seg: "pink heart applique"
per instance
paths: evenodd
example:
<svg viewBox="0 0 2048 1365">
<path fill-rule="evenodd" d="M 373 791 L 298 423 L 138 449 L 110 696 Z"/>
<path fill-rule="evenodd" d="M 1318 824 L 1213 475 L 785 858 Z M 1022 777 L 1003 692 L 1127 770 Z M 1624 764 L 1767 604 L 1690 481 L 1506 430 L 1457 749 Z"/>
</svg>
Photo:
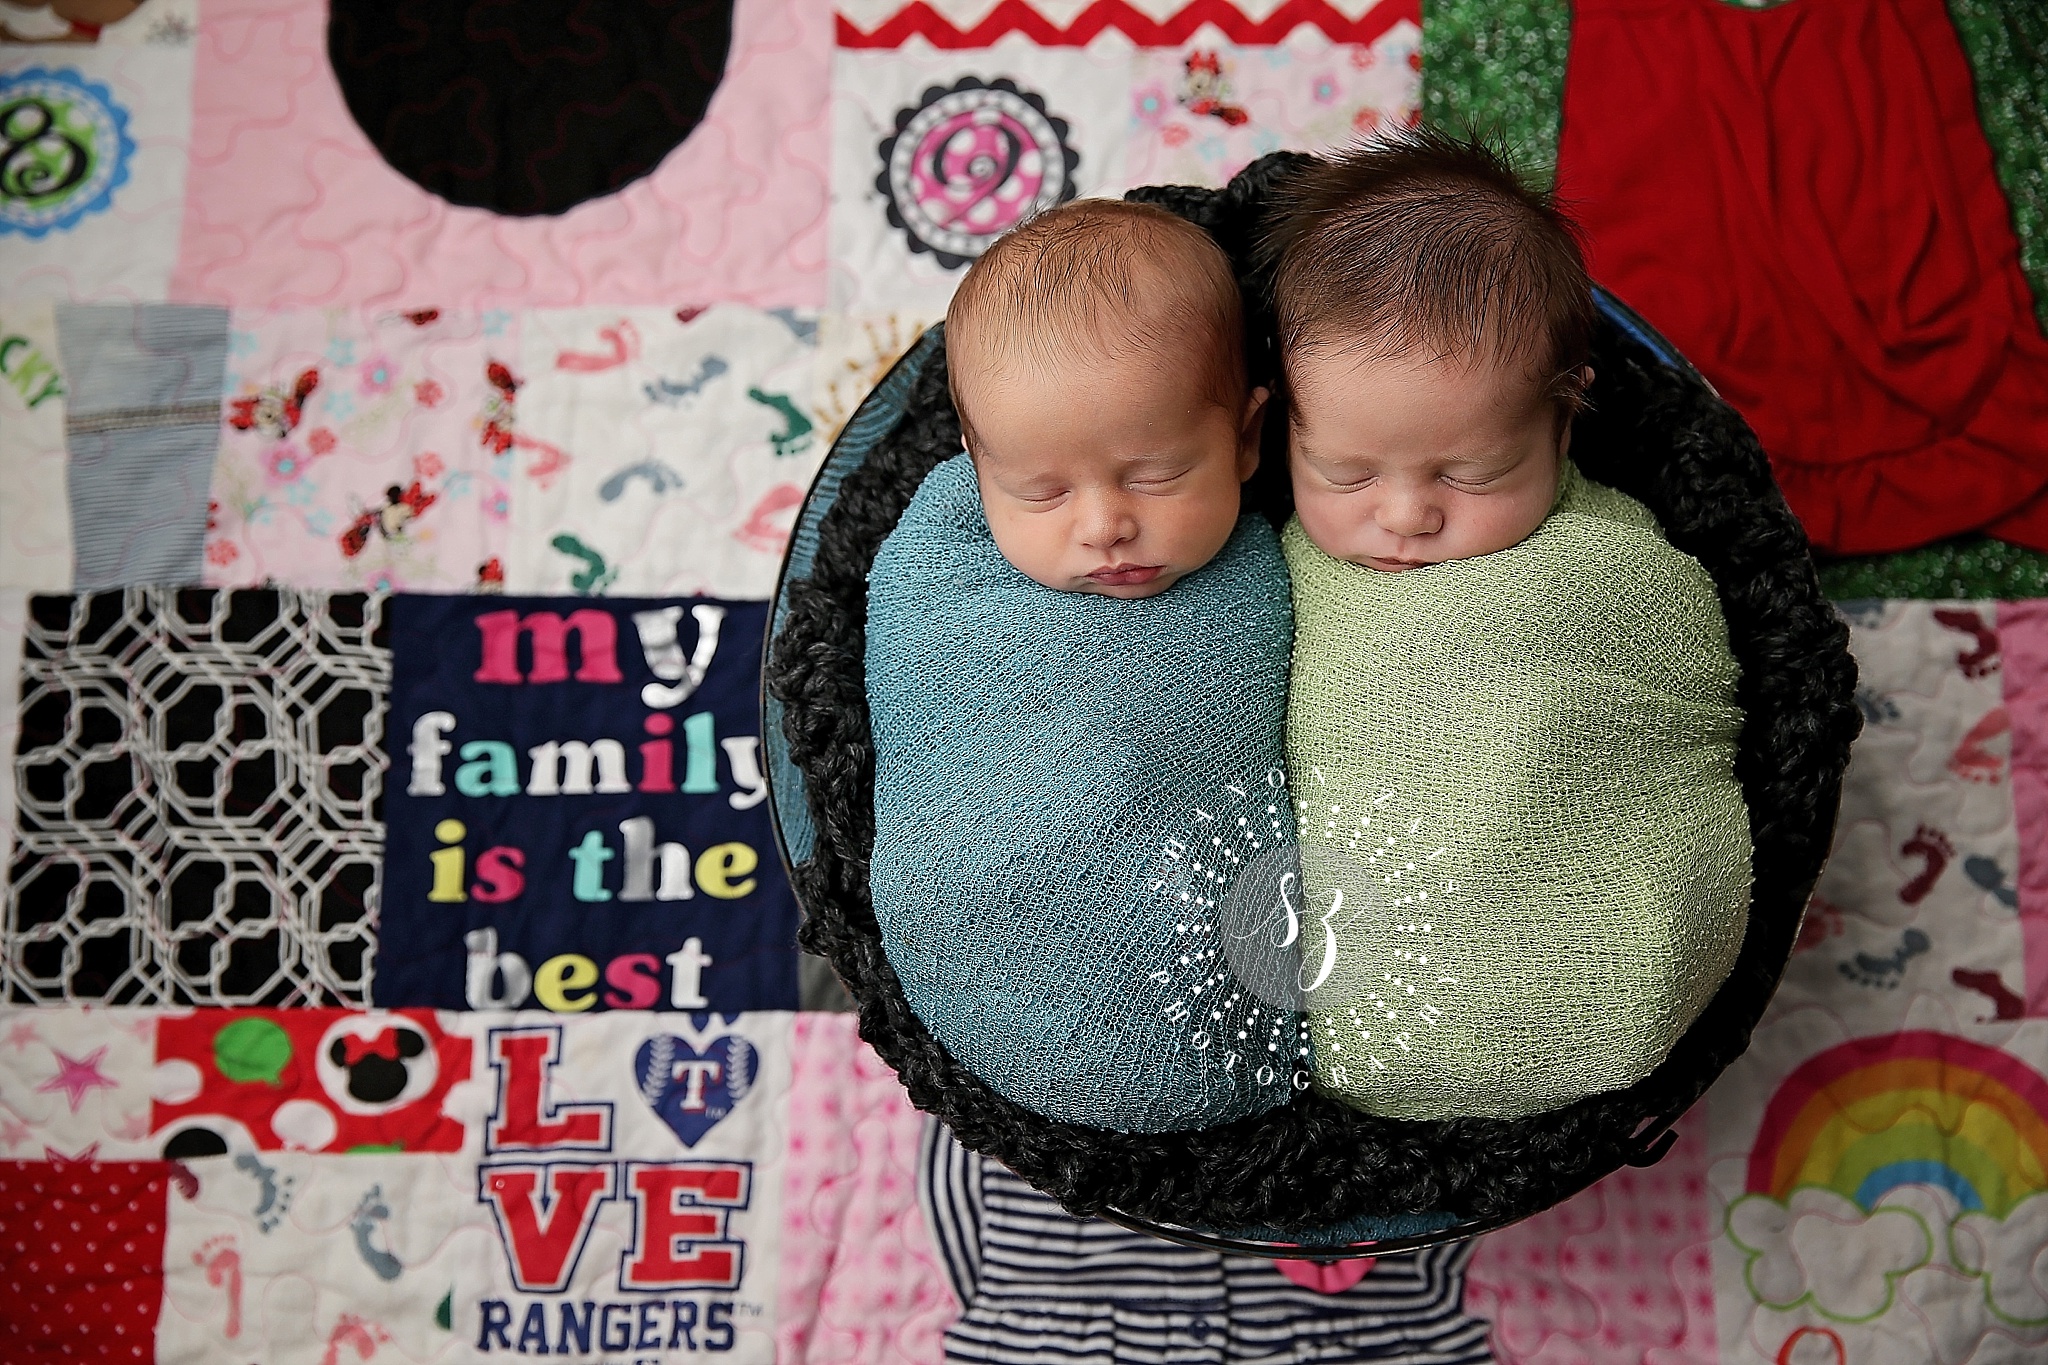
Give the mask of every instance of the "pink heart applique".
<svg viewBox="0 0 2048 1365">
<path fill-rule="evenodd" d="M 1333 1262 L 1321 1262 L 1301 1260 L 1275 1260 L 1275 1268 L 1289 1281 L 1315 1292 L 1328 1295 L 1342 1293 L 1357 1284 L 1374 1266 L 1376 1258 L 1367 1257 Z"/>
</svg>

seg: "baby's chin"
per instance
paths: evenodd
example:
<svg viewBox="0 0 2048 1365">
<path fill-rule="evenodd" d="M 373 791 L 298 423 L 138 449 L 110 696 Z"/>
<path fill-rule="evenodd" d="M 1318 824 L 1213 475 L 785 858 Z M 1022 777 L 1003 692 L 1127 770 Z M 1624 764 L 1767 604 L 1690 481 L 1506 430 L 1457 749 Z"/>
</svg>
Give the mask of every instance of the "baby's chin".
<svg viewBox="0 0 2048 1365">
<path fill-rule="evenodd" d="M 1177 580 L 1168 579 L 1157 583 L 1140 586 L 1102 586 L 1090 584 L 1072 590 L 1087 594 L 1103 596 L 1123 600 L 1139 600 L 1160 595 Z"/>
</svg>

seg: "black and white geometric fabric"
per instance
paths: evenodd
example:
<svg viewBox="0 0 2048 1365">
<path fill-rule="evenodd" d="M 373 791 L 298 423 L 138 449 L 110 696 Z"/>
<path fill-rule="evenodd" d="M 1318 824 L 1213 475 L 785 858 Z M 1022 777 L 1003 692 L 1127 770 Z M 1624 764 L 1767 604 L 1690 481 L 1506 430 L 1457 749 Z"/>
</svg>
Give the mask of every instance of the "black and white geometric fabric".
<svg viewBox="0 0 2048 1365">
<path fill-rule="evenodd" d="M 382 638 L 383 598 L 274 589 L 229 591 L 130 588 L 102 593 L 31 598 L 21 663 L 17 825 L 4 919 L 0 919 L 0 1000 L 12 1003 L 102 1002 L 125 1005 L 366 1005 L 383 834 L 378 805 L 386 759 L 381 733 L 392 668 Z"/>
</svg>

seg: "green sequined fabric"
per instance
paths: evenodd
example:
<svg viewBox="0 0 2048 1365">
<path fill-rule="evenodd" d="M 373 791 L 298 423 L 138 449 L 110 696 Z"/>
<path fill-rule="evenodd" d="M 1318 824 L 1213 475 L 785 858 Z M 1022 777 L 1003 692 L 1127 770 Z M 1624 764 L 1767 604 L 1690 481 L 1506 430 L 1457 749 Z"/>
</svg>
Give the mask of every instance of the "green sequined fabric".
<svg viewBox="0 0 2048 1365">
<path fill-rule="evenodd" d="M 1561 107 L 1571 16 L 1568 0 L 1424 0 L 1423 117 L 1430 123 L 1462 131 L 1501 135 L 1508 141 L 1518 163 L 1547 185 L 1553 176 L 1558 152 Z"/>
<path fill-rule="evenodd" d="M 1877 598 L 1943 598 L 2012 599 L 2048 597 L 2048 555 L 1981 536 L 1970 536 L 1903 553 L 1821 561 L 1821 584 L 1829 597 L 1838 601 Z"/>
<path fill-rule="evenodd" d="M 2037 315 L 2048 329 L 2048 7 L 2039 0 L 1948 0 L 1949 10 L 1976 76 L 1979 118 L 1992 150 L 2020 243 L 2022 267 L 2032 287 Z"/>
<path fill-rule="evenodd" d="M 1571 22 L 1570 0 L 1424 0 L 1424 119 L 1444 127 L 1503 134 L 1525 166 L 1548 184 L 1555 171 Z M 1979 114 L 2013 218 L 2038 315 L 2048 328 L 2048 5 L 2041 0 L 1947 0 L 1950 12 L 1976 78 Z M 2048 596 L 2048 555 L 1972 535 L 1910 552 L 1823 562 L 1820 577 L 1831 597 L 2012 598 Z"/>
</svg>

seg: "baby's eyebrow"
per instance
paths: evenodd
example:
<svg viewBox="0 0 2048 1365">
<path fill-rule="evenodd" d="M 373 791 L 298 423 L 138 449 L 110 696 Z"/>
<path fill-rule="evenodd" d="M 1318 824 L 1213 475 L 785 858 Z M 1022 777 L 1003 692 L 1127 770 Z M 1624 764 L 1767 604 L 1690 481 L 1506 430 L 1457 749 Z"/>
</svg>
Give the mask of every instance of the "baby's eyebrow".
<svg viewBox="0 0 2048 1365">
<path fill-rule="evenodd" d="M 1123 455 L 1119 457 L 1120 462 L 1126 465 L 1165 464 L 1183 461 L 1189 458 L 1189 451 L 1171 448 L 1158 449 Z"/>
<path fill-rule="evenodd" d="M 1449 457 L 1446 464 L 1504 472 L 1520 463 L 1524 457 L 1521 451 L 1493 451 Z"/>
<path fill-rule="evenodd" d="M 1356 455 L 1328 455 L 1307 446 L 1297 446 L 1297 452 L 1306 460 L 1324 467 L 1352 467 L 1361 466 L 1368 462 L 1363 457 Z"/>
</svg>

